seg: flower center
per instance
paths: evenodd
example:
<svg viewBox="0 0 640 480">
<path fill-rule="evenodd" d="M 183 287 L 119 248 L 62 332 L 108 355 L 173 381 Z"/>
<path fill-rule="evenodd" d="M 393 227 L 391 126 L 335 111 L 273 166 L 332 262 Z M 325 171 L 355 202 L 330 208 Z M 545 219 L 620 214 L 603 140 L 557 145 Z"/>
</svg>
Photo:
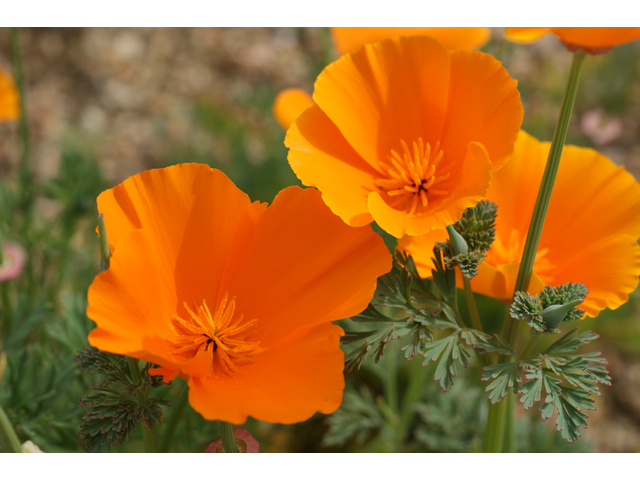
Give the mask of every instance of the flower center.
<svg viewBox="0 0 640 480">
<path fill-rule="evenodd" d="M 430 197 L 446 195 L 450 192 L 439 184 L 450 176 L 448 169 L 437 168 L 444 156 L 438 141 L 432 149 L 430 144 L 424 142 L 421 137 L 417 140 L 413 142 L 411 151 L 405 141 L 401 139 L 402 155 L 394 150 L 387 157 L 387 162 L 379 162 L 380 166 L 388 177 L 375 180 L 375 184 L 390 197 L 393 197 L 389 205 L 411 215 L 417 211 L 423 211 L 427 208 Z"/>
<path fill-rule="evenodd" d="M 212 359 L 212 374 L 217 360 L 223 372 L 229 375 L 238 370 L 238 366 L 254 362 L 253 357 L 265 350 L 259 346 L 260 341 L 252 342 L 245 339 L 250 333 L 249 329 L 257 323 L 257 319 L 243 322 L 243 314 L 233 320 L 235 309 L 235 296 L 227 305 L 228 296 L 226 292 L 214 315 L 212 315 L 205 301 L 197 310 L 197 313 L 190 309 L 185 301 L 184 305 L 189 315 L 186 320 L 174 315 L 170 321 L 176 334 L 171 342 L 173 347 L 172 353 L 192 359 L 202 351 L 210 352 Z"/>
</svg>

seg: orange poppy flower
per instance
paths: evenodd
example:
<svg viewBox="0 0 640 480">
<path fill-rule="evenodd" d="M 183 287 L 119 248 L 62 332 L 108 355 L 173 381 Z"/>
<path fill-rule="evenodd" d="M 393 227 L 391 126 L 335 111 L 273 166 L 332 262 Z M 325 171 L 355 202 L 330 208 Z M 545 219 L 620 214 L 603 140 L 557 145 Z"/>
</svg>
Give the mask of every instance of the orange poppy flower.
<svg viewBox="0 0 640 480">
<path fill-rule="evenodd" d="M 290 88 L 282 91 L 276 96 L 273 107 L 273 113 L 280 126 L 286 131 L 295 120 L 299 116 L 310 107 L 314 105 L 311 95 L 302 89 L 294 88 Z"/>
<path fill-rule="evenodd" d="M 285 141 L 290 165 L 303 184 L 317 187 L 331 210 L 351 226 L 362 226 L 374 220 L 386 231 L 399 238 L 406 234 L 420 235 L 456 222 L 466 208 L 474 205 L 485 195 L 491 179 L 491 168 L 499 169 L 511 156 L 523 114 L 517 83 L 492 56 L 476 51 L 449 51 L 433 38 L 417 36 L 393 38 L 365 47 L 330 64 L 317 78 L 313 98 L 315 102 L 289 128 Z"/>
<path fill-rule="evenodd" d="M 10 121 L 19 118 L 20 113 L 18 92 L 13 79 L 9 76 L 0 68 L 0 121 Z"/>
<path fill-rule="evenodd" d="M 188 381 L 190 405 L 206 419 L 242 424 L 249 415 L 263 421 L 287 423 L 302 421 L 317 411 L 330 414 L 340 406 L 343 387 L 343 355 L 338 344 L 342 329 L 330 322 L 348 317 L 365 309 L 374 292 L 377 277 L 389 271 L 392 259 L 381 238 L 369 228 L 349 228 L 329 211 L 317 191 L 290 187 L 280 192 L 271 205 L 251 201 L 221 172 L 200 164 L 185 164 L 141 173 L 98 196 L 98 209 L 105 217 L 112 255 L 109 269 L 97 275 L 89 289 L 87 315 L 98 324 L 89 336 L 90 344 L 102 350 L 150 361 L 162 366 L 151 373 L 163 375 L 166 383 L 178 376 Z"/>
<path fill-rule="evenodd" d="M 331 27 L 330 29 L 334 44 L 339 54 L 343 55 L 354 51 L 365 44 L 378 42 L 385 39 L 400 36 L 426 35 L 434 38 L 451 50 L 480 48 L 488 42 L 491 36 L 491 28 L 483 27 Z"/>
<path fill-rule="evenodd" d="M 549 33 L 553 33 L 555 35 L 573 51 L 579 47 L 590 53 L 606 53 L 611 47 L 629 42 L 634 40 L 640 38 L 640 27 L 509 27 L 505 29 L 505 36 L 512 41 L 520 43 L 530 43 Z"/>
<path fill-rule="evenodd" d="M 637 287 L 640 270 L 640 246 L 636 243 L 640 233 L 640 186 L 632 175 L 595 150 L 573 146 L 565 146 L 537 252 L 529 292 L 537 293 L 547 284 L 554 286 L 569 282 L 580 282 L 587 286 L 589 293 L 581 307 L 588 316 L 594 317 L 605 308 L 615 309 L 627 301 L 629 293 Z M 511 299 L 529 225 L 550 146 L 550 142 L 541 142 L 521 131 L 512 159 L 494 178 L 486 198 L 498 205 L 495 241 L 471 282 L 474 291 L 508 303 Z M 422 275 L 430 277 L 432 249 L 435 241 L 441 241 L 447 238 L 446 230 L 438 230 L 421 237 L 406 237 L 399 242 L 398 249 L 408 251 L 414 258 Z"/>
</svg>

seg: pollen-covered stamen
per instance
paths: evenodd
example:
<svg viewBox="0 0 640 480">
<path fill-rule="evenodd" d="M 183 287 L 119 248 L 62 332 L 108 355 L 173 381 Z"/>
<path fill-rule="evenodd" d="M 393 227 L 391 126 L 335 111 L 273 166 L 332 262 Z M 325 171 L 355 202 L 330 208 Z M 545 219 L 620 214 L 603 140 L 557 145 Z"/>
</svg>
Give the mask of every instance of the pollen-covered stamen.
<svg viewBox="0 0 640 480">
<path fill-rule="evenodd" d="M 418 209 L 425 209 L 428 205 L 430 196 L 441 196 L 450 193 L 446 189 L 438 188 L 438 184 L 450 176 L 448 169 L 437 168 L 444 156 L 438 141 L 432 149 L 430 144 L 424 142 L 421 137 L 412 143 L 412 152 L 405 142 L 401 139 L 402 155 L 393 150 L 387 158 L 388 162 L 380 162 L 380 167 L 388 177 L 375 180 L 374 184 L 394 199 L 388 204 L 394 208 L 404 209 L 405 213 L 413 214 Z"/>
<path fill-rule="evenodd" d="M 251 342 L 246 339 L 249 333 L 249 329 L 257 323 L 257 319 L 245 322 L 242 314 L 233 321 L 235 310 L 235 296 L 227 306 L 228 294 L 225 295 L 213 316 L 205 301 L 194 313 L 185 301 L 184 306 L 190 316 L 185 320 L 174 314 L 170 322 L 176 334 L 171 340 L 173 354 L 183 356 L 190 359 L 203 351 L 211 352 L 212 360 L 212 373 L 215 366 L 216 357 L 223 372 L 229 375 L 238 370 L 238 366 L 253 362 L 253 356 L 262 352 L 259 341 Z"/>
</svg>

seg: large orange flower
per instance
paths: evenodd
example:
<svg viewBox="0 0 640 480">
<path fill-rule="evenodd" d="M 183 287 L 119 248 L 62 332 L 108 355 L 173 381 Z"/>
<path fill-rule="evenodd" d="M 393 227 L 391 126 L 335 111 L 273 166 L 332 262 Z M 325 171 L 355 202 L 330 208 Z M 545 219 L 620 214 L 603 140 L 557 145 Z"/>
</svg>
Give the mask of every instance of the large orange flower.
<svg viewBox="0 0 640 480">
<path fill-rule="evenodd" d="M 399 36 L 427 35 L 439 41 L 449 49 L 473 49 L 482 47 L 490 40 L 491 32 L 488 27 L 331 27 L 330 29 L 335 47 L 339 54 L 342 55 L 353 52 L 363 45 L 369 43 L 375 43 L 388 38 Z"/>
<path fill-rule="evenodd" d="M 8 121 L 17 119 L 20 113 L 18 92 L 12 78 L 9 76 L 0 68 L 0 121 Z"/>
<path fill-rule="evenodd" d="M 322 201 L 319 192 L 292 187 L 282 190 L 268 209 L 266 203 L 252 202 L 221 172 L 195 163 L 142 172 L 100 195 L 97 208 L 105 216 L 112 255 L 110 268 L 97 276 L 89 289 L 88 316 L 98 324 L 89 337 L 90 344 L 100 349 L 154 362 L 163 367 L 154 371 L 169 381 L 178 376 L 188 381 L 190 405 L 207 419 L 219 419 L 241 425 L 250 416 L 264 421 L 290 423 L 306 419 L 316 411 L 330 413 L 340 406 L 343 387 L 343 356 L 338 343 L 343 331 L 330 322 L 362 312 L 373 295 L 377 277 L 391 269 L 391 256 L 380 238 L 369 228 L 350 228 L 332 214 Z"/>
<path fill-rule="evenodd" d="M 398 37 L 363 47 L 355 53 L 344 56 L 324 69 L 316 81 L 313 98 L 315 103 L 300 116 L 288 130 L 285 143 L 289 149 L 289 164 L 303 184 L 317 187 L 331 210 L 351 226 L 362 226 L 374 220 L 386 231 L 397 237 L 423 234 L 435 228 L 442 228 L 458 220 L 465 208 L 475 205 L 485 194 L 490 183 L 492 167 L 497 170 L 510 158 L 522 118 L 523 110 L 516 84 L 499 62 L 489 55 L 474 51 L 449 51 L 433 38 L 419 37 Z"/>
<path fill-rule="evenodd" d="M 602 53 L 608 51 L 611 47 L 629 42 L 634 40 L 640 38 L 640 27 L 509 27 L 505 29 L 505 36 L 514 42 L 523 43 L 530 43 L 549 33 L 553 33 L 572 50 L 577 48 L 581 48 L 592 53 Z"/>
<path fill-rule="evenodd" d="M 627 301 L 629 293 L 637 287 L 640 270 L 640 248 L 637 243 L 640 232 L 640 186 L 631 174 L 594 150 L 572 146 L 565 146 L 537 252 L 529 292 L 538 293 L 546 283 L 553 286 L 569 282 L 581 282 L 589 288 L 589 294 L 580 308 L 592 317 L 605 308 L 615 309 Z M 509 302 L 512 296 L 529 225 L 550 146 L 549 142 L 541 142 L 521 131 L 512 160 L 495 176 L 486 198 L 498 205 L 495 242 L 471 283 L 475 292 Z M 447 238 L 446 230 L 438 230 L 421 237 L 406 237 L 399 242 L 398 248 L 412 254 L 422 275 L 430 276 L 433 243 Z"/>
</svg>

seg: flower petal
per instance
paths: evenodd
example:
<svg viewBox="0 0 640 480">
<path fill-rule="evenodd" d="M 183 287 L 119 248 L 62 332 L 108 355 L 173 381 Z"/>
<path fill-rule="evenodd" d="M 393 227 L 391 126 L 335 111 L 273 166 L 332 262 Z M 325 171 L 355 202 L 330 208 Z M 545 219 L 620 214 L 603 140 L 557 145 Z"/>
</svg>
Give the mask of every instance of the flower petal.
<svg viewBox="0 0 640 480">
<path fill-rule="evenodd" d="M 481 143 L 486 149 L 496 172 L 511 158 L 524 113 L 516 80 L 512 79 L 499 61 L 486 53 L 469 51 L 453 51 L 451 55 L 451 67 L 449 95 L 442 145 L 448 156 L 455 160 L 464 157 L 468 143 L 473 141 Z"/>
<path fill-rule="evenodd" d="M 278 194 L 273 203 L 262 217 L 247 255 L 229 286 L 229 295 L 236 295 L 236 310 L 247 318 L 258 319 L 255 334 L 263 347 L 270 345 L 304 325 L 313 325 L 355 315 L 365 309 L 375 290 L 377 278 L 391 269 L 391 256 L 381 238 L 368 227 L 353 228 L 346 225 L 327 208 L 317 190 L 289 187 Z"/>
<path fill-rule="evenodd" d="M 506 27 L 504 33 L 506 38 L 513 42 L 526 44 L 535 42 L 540 38 L 549 33 L 549 29 L 545 27 Z"/>
<path fill-rule="evenodd" d="M 292 88 L 281 91 L 276 97 L 273 107 L 273 114 L 285 132 L 290 126 L 305 110 L 314 105 L 312 97 L 304 90 L 296 88 Z"/>
<path fill-rule="evenodd" d="M 9 121 L 18 119 L 20 115 L 19 96 L 18 91 L 12 78 L 8 75 L 0 68 L 0 122 L 5 121 Z"/>
<path fill-rule="evenodd" d="M 549 30 L 567 44 L 591 48 L 598 48 L 615 46 L 629 42 L 634 40 L 640 38 L 640 27 L 550 27 Z"/>
<path fill-rule="evenodd" d="M 430 37 L 399 37 L 364 47 L 353 54 L 347 55 L 326 67 L 316 80 L 313 97 L 316 103 L 327 115 L 357 153 L 375 169 L 379 168 L 378 161 L 389 155 L 392 149 L 401 151 L 401 139 L 411 143 L 421 137 L 425 142 L 433 144 L 440 139 L 448 99 L 449 81 L 449 53 L 443 45 Z"/>
<path fill-rule="evenodd" d="M 434 38 L 443 44 L 449 49 L 473 49 L 482 47 L 490 39 L 491 33 L 489 28 L 485 27 L 330 27 L 331 33 L 337 51 L 341 55 L 353 52 L 363 45 L 369 43 L 375 43 L 385 39 L 400 36 L 426 35 Z"/>
<path fill-rule="evenodd" d="M 289 424 L 305 420 L 316 412 L 331 413 L 340 406 L 344 384 L 344 355 L 339 347 L 340 336 L 344 333 L 340 327 L 326 323 L 313 327 L 301 328 L 261 354 L 254 364 L 244 366 L 231 377 L 224 375 L 214 375 L 204 378 L 191 377 L 189 381 L 189 401 L 192 407 L 208 420 L 222 420 L 237 424 L 243 424 L 249 415 L 259 420 Z"/>
<path fill-rule="evenodd" d="M 376 188 L 373 180 L 378 173 L 358 155 L 345 140 L 341 133 L 321 109 L 314 105 L 295 121 L 287 133 L 285 144 L 289 149 L 288 160 L 292 169 L 304 185 L 316 186 L 321 190 L 323 200 L 331 210 L 348 224 L 356 227 L 366 225 L 372 221 L 367 204 L 367 195 Z"/>
</svg>

